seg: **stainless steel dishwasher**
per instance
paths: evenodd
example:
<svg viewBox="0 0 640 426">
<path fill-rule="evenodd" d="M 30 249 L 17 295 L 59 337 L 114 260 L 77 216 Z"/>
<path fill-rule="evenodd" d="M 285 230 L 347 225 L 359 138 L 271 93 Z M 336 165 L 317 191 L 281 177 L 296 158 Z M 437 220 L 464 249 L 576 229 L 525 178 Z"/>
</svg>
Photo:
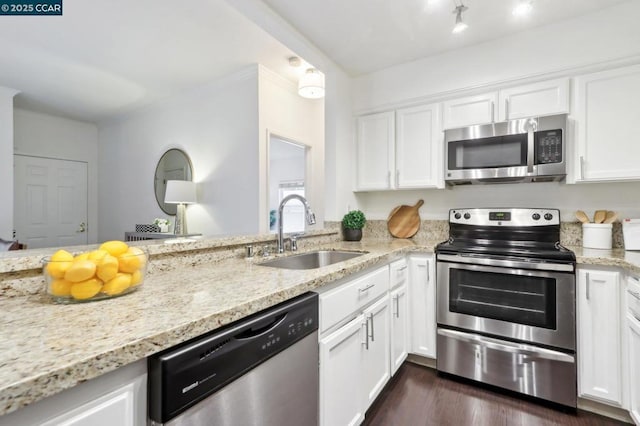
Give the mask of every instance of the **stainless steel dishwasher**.
<svg viewBox="0 0 640 426">
<path fill-rule="evenodd" d="M 244 425 L 318 425 L 319 376 L 318 357 L 318 294 L 308 293 L 298 297 L 238 321 L 218 330 L 152 356 L 148 360 L 148 382 L 149 416 L 151 425 L 188 425 L 193 426 Z"/>
</svg>

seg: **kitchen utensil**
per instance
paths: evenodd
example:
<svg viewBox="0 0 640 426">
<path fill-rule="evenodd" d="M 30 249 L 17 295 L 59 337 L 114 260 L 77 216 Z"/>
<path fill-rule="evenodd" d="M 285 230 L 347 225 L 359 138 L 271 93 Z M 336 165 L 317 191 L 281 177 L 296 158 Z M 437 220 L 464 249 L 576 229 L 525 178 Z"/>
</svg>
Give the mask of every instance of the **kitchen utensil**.
<svg viewBox="0 0 640 426">
<path fill-rule="evenodd" d="M 409 238 L 416 234 L 420 227 L 420 223 L 419 208 L 425 203 L 421 198 L 414 206 L 402 205 L 393 209 L 388 219 L 388 229 L 391 235 L 397 238 Z"/>
<path fill-rule="evenodd" d="M 596 210 L 594 214 L 593 224 L 594 223 L 598 224 L 603 222 L 605 220 L 607 212 L 606 210 Z"/>
<path fill-rule="evenodd" d="M 579 210 L 577 211 L 576 211 L 575 215 L 578 220 L 579 221 L 583 223 L 588 223 L 590 222 L 589 218 L 584 211 L 580 210 Z"/>
<path fill-rule="evenodd" d="M 617 213 L 612 211 L 607 211 L 606 216 L 603 222 L 605 224 L 610 224 L 616 221 L 618 217 Z"/>
</svg>

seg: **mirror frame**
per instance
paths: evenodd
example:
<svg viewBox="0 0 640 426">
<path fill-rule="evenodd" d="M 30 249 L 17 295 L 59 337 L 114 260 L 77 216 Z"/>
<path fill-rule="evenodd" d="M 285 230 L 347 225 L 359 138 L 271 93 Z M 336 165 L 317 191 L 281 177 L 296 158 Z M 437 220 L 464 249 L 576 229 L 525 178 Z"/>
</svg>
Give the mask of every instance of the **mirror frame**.
<svg viewBox="0 0 640 426">
<path fill-rule="evenodd" d="M 183 180 L 193 181 L 193 165 L 189 156 L 182 149 L 176 148 L 171 148 L 164 152 L 158 161 L 155 169 L 154 178 L 154 194 L 159 207 L 165 213 L 174 217 L 177 213 L 177 204 L 168 204 L 164 203 L 164 190 L 163 192 L 163 200 L 158 199 L 158 187 L 160 179 L 165 180 L 163 175 L 161 178 L 158 174 L 160 166 L 165 158 L 172 153 L 176 153 L 182 155 L 184 162 L 188 169 L 188 179 L 180 179 Z M 166 192 L 166 182 L 164 182 L 164 188 Z"/>
</svg>

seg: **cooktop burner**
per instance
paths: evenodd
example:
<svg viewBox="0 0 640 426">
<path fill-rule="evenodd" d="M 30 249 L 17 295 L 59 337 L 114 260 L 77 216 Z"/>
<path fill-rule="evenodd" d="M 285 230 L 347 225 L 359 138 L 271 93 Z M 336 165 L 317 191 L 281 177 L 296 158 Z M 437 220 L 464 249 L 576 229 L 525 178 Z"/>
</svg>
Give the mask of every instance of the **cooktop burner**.
<svg viewBox="0 0 640 426">
<path fill-rule="evenodd" d="M 450 210 L 450 227 L 449 240 L 438 245 L 436 249 L 436 253 L 463 253 L 476 255 L 544 259 L 562 262 L 575 262 L 575 254 L 560 244 L 560 212 L 556 209 L 506 208 L 492 209 L 480 208 L 478 209 L 456 209 Z"/>
</svg>

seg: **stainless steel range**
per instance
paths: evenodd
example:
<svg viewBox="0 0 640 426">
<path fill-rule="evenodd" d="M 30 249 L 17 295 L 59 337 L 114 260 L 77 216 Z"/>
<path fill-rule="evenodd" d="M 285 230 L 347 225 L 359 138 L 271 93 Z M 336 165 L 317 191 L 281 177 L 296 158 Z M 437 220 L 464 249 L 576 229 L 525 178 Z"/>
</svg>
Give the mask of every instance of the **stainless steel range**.
<svg viewBox="0 0 640 426">
<path fill-rule="evenodd" d="M 560 245 L 560 213 L 554 209 L 459 209 L 450 211 L 450 238 L 436 248 L 437 270 L 437 370 L 573 407 L 577 405 L 575 306 L 575 254 Z"/>
</svg>

